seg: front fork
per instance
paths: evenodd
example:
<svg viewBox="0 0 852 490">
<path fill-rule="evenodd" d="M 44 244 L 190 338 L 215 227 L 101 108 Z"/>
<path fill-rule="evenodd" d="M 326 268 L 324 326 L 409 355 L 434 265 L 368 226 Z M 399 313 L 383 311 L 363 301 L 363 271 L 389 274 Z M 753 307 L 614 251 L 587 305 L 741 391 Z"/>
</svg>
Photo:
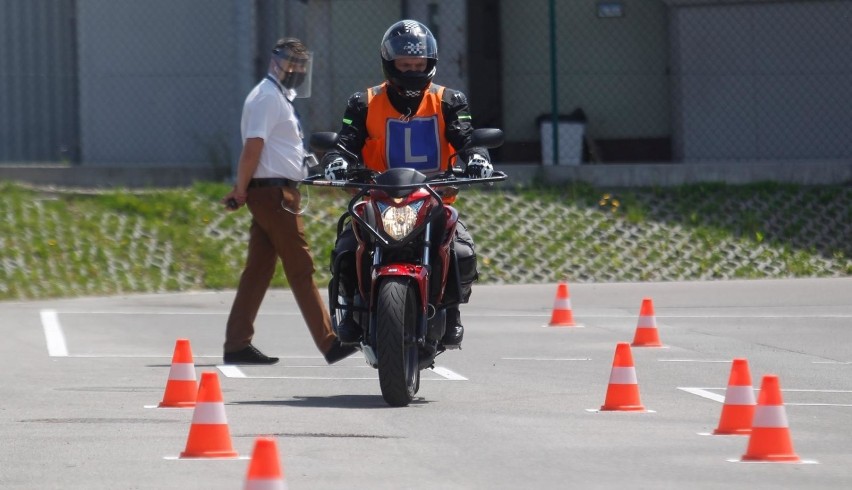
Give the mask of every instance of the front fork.
<svg viewBox="0 0 852 490">
<path fill-rule="evenodd" d="M 433 270 L 430 260 L 432 223 L 427 223 L 424 232 L 424 240 L 421 258 L 421 265 L 414 266 L 410 264 L 383 264 L 383 250 L 380 246 L 374 249 L 372 266 L 371 271 L 370 332 L 374 332 L 376 325 L 376 310 L 374 302 L 376 297 L 377 286 L 383 277 L 402 276 L 409 278 L 416 286 L 415 290 L 419 293 L 418 303 L 420 310 L 417 323 L 415 337 L 404 339 L 405 343 L 415 343 L 420 347 L 430 349 L 427 339 L 428 321 L 435 314 L 434 307 L 430 312 L 429 293 L 430 276 Z"/>
</svg>

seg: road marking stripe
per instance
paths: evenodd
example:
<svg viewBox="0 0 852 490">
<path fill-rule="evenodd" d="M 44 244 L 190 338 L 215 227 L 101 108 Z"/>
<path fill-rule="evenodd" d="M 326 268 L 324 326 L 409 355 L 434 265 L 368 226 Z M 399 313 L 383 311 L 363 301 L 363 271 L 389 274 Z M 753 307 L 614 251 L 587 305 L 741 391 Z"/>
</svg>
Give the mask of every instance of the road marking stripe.
<svg viewBox="0 0 852 490">
<path fill-rule="evenodd" d="M 711 392 L 706 390 L 724 390 L 727 388 L 709 388 L 687 387 L 677 387 L 677 389 L 724 404 L 725 397 L 716 393 Z M 852 390 L 828 390 L 806 389 L 783 389 L 782 392 L 803 392 L 826 393 L 852 393 Z M 846 407 L 852 407 L 852 404 L 811 403 L 785 403 L 784 406 L 823 406 Z"/>
<path fill-rule="evenodd" d="M 818 318 L 839 319 L 852 318 L 852 314 L 800 314 L 770 315 L 748 314 L 737 315 L 733 314 L 715 315 L 657 315 L 655 317 L 657 321 L 664 319 L 734 319 L 743 318 L 766 319 L 783 319 L 796 318 L 801 319 Z M 216 311 L 207 310 L 203 311 L 142 311 L 124 310 L 120 311 L 100 310 L 86 310 L 64 309 L 60 313 L 66 314 L 103 315 L 166 315 L 183 316 L 188 315 L 211 316 L 227 316 L 230 312 L 226 310 Z M 548 318 L 552 317 L 552 312 L 542 313 L 504 313 L 471 312 L 467 313 L 473 317 L 494 318 L 520 318 L 541 317 Z M 637 315 L 627 314 L 622 315 L 608 314 L 583 314 L 582 318 L 615 319 L 635 319 Z M 257 316 L 301 316 L 300 312 L 259 312 Z"/>
<path fill-rule="evenodd" d="M 429 369 L 433 372 L 449 380 L 454 380 L 463 381 L 468 379 L 448 369 L 440 366 L 436 366 L 436 367 Z"/>
<path fill-rule="evenodd" d="M 246 378 L 246 376 L 237 366 L 229 365 L 216 365 L 217 369 L 224 375 L 229 378 Z"/>
<path fill-rule="evenodd" d="M 513 357 L 505 357 L 500 360 L 508 360 L 531 361 L 590 361 L 592 358 L 535 358 Z"/>
<path fill-rule="evenodd" d="M 683 387 L 678 387 L 677 389 L 696 395 L 721 403 L 724 403 L 724 396 L 714 393 L 705 390 L 701 388 Z"/>
<path fill-rule="evenodd" d="M 707 363 L 730 363 L 732 360 L 709 360 L 687 359 L 658 359 L 658 362 L 684 362 Z"/>
<path fill-rule="evenodd" d="M 785 403 L 785 406 L 820 406 L 843 407 L 852 407 L 852 404 L 842 404 L 820 403 Z"/>
<path fill-rule="evenodd" d="M 40 312 L 43 327 L 47 345 L 48 352 L 51 357 L 68 357 L 68 352 L 64 336 L 58 317 L 56 310 L 46 309 Z"/>
<path fill-rule="evenodd" d="M 329 376 L 254 376 L 246 375 L 239 367 L 231 365 L 216 365 L 217 369 L 225 376 L 229 378 L 260 379 L 283 379 L 306 380 L 376 380 L 378 376 L 368 377 L 351 377 Z M 441 381 L 445 380 L 456 381 L 465 381 L 469 379 L 449 369 L 438 366 L 429 370 L 444 379 L 421 379 L 421 381 Z M 327 366 L 313 366 L 319 368 L 324 368 Z"/>
</svg>

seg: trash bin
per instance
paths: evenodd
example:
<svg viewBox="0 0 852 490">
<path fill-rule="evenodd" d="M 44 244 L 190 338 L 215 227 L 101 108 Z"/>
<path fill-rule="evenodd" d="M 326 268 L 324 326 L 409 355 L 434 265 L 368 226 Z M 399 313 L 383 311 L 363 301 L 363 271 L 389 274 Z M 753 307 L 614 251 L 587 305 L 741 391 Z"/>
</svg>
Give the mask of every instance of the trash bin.
<svg viewBox="0 0 852 490">
<path fill-rule="evenodd" d="M 578 108 L 569 115 L 558 115 L 557 132 L 559 165 L 579 165 L 583 159 L 583 144 L 586 125 L 586 117 L 582 109 Z M 548 114 L 543 114 L 536 119 L 540 129 L 542 161 L 543 165 L 554 165 L 553 146 L 552 115 Z"/>
</svg>

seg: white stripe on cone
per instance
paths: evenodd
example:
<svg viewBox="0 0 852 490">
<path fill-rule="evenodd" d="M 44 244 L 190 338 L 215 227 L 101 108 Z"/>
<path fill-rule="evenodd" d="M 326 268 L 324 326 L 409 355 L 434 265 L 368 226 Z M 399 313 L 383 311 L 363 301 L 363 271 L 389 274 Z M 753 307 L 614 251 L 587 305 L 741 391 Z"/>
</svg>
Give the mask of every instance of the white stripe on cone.
<svg viewBox="0 0 852 490">
<path fill-rule="evenodd" d="M 752 428 L 788 428 L 788 423 L 784 406 L 778 405 L 768 406 L 758 405 L 755 410 Z"/>
<path fill-rule="evenodd" d="M 570 298 L 557 298 L 554 303 L 554 309 L 560 310 L 563 309 L 571 309 L 571 303 Z"/>
<path fill-rule="evenodd" d="M 193 413 L 192 424 L 227 424 L 224 402 L 197 402 Z"/>
<path fill-rule="evenodd" d="M 196 373 L 194 363 L 173 363 L 171 366 L 168 379 L 170 380 L 183 381 L 196 381 Z"/>
<path fill-rule="evenodd" d="M 638 384 L 635 368 L 633 367 L 613 367 L 611 373 L 609 384 Z"/>
<path fill-rule="evenodd" d="M 637 328 L 656 328 L 656 323 L 655 316 L 639 316 L 637 324 Z"/>
<path fill-rule="evenodd" d="M 741 386 L 729 385 L 726 389 L 724 403 L 730 405 L 756 405 L 754 391 L 751 386 Z"/>
<path fill-rule="evenodd" d="M 287 486 L 285 481 L 278 479 L 256 479 L 247 481 L 244 490 L 287 490 Z"/>
</svg>

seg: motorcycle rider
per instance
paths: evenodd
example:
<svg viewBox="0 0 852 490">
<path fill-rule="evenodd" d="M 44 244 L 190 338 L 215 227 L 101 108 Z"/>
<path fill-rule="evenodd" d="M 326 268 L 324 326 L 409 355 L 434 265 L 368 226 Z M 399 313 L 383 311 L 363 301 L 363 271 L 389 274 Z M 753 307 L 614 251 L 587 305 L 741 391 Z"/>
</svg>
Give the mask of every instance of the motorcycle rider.
<svg viewBox="0 0 852 490">
<path fill-rule="evenodd" d="M 426 25 L 413 20 L 403 20 L 393 24 L 385 33 L 381 42 L 380 51 L 385 82 L 361 92 L 357 92 L 349 98 L 339 136 L 339 143 L 350 152 L 361 157 L 361 161 L 370 169 L 381 172 L 389 168 L 402 167 L 413 168 L 429 176 L 447 171 L 449 155 L 467 144 L 474 130 L 465 93 L 433 83 L 438 57 L 436 40 Z M 465 225 L 459 219 L 453 244 L 461 281 L 460 302 L 466 303 L 471 293 L 471 286 L 477 277 L 474 243 Z M 340 263 L 340 282 L 341 294 L 347 304 L 352 304 L 352 298 L 357 289 L 355 254 L 357 243 L 351 228 L 347 226 L 338 238 L 332 256 L 332 265 L 338 255 L 345 254 Z M 488 152 L 483 148 L 471 148 L 460 153 L 459 158 L 466 163 L 465 173 L 469 177 L 491 177 L 493 169 Z M 343 152 L 332 150 L 323 156 L 324 174 L 327 180 L 344 180 L 349 165 L 354 165 Z M 458 306 L 447 308 L 446 331 L 441 343 L 448 348 L 459 348 L 464 332 Z M 341 342 L 358 342 L 362 333 L 361 327 L 356 324 L 351 311 L 347 311 L 337 328 Z"/>
</svg>

